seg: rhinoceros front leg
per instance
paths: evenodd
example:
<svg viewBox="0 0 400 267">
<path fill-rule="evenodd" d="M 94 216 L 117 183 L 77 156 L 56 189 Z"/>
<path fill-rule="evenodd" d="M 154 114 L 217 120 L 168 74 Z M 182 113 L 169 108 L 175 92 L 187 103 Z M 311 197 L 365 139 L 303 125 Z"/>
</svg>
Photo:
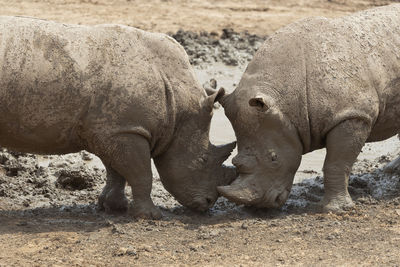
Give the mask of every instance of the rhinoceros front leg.
<svg viewBox="0 0 400 267">
<path fill-rule="evenodd" d="M 123 134 L 125 135 L 115 136 L 107 141 L 108 153 L 106 162 L 110 162 L 110 167 L 121 176 L 111 176 L 114 178 L 118 177 L 119 181 L 123 176 L 132 188 L 132 193 L 134 204 L 134 216 L 137 217 L 151 219 L 157 219 L 161 218 L 161 213 L 155 205 L 154 205 L 150 196 L 152 184 L 151 157 L 149 143 L 145 138 L 139 135 L 129 134 Z M 117 198 L 121 198 L 118 194 Z"/>
<path fill-rule="evenodd" d="M 106 166 L 107 176 L 106 184 L 103 190 L 98 199 L 98 205 L 101 210 L 105 210 L 108 213 L 113 213 L 126 212 L 128 208 L 128 201 L 125 195 L 125 189 L 126 181 L 124 177 L 123 177 L 109 166 Z"/>
<path fill-rule="evenodd" d="M 326 137 L 326 144 L 327 154 L 325 159 L 323 171 L 324 173 L 324 187 L 325 191 L 323 201 L 322 199 L 323 210 L 327 212 L 330 211 L 337 212 L 354 206 L 353 202 L 348 192 L 348 184 L 349 176 L 352 166 L 366 141 L 370 131 L 370 126 L 364 121 L 355 119 L 342 122 L 331 130 Z"/>
</svg>

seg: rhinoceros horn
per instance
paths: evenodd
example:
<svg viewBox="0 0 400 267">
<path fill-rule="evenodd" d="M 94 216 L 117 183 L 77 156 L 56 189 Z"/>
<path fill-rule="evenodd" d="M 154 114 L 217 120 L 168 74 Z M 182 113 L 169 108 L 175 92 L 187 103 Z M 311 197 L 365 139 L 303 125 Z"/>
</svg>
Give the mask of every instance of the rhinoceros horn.
<svg viewBox="0 0 400 267">
<path fill-rule="evenodd" d="M 223 186 L 218 186 L 217 189 L 220 194 L 228 199 L 233 202 L 240 204 L 250 205 L 258 203 L 263 198 L 263 194 L 262 190 L 255 185 L 251 184 L 246 181 L 242 179 L 238 178 L 238 179 L 234 181 L 231 185 Z"/>
<path fill-rule="evenodd" d="M 212 154 L 213 154 L 218 165 L 222 164 L 230 155 L 233 150 L 236 146 L 236 141 L 226 144 L 217 146 L 212 145 Z"/>
<path fill-rule="evenodd" d="M 211 159 L 218 167 L 217 166 L 218 173 L 215 174 L 219 177 L 218 180 L 218 184 L 221 185 L 227 185 L 237 178 L 236 168 L 232 166 L 226 166 L 222 164 L 229 156 L 236 145 L 236 142 L 232 142 L 224 145 L 216 146 L 212 145 L 212 155 Z"/>
<path fill-rule="evenodd" d="M 223 174 L 221 179 L 219 185 L 227 185 L 232 183 L 237 177 L 237 173 L 236 168 L 232 166 L 228 166 L 222 165 L 223 170 Z"/>
<path fill-rule="evenodd" d="M 231 94 L 226 94 L 226 93 L 222 95 L 218 98 L 218 102 L 225 108 L 226 108 L 227 100 Z"/>
</svg>

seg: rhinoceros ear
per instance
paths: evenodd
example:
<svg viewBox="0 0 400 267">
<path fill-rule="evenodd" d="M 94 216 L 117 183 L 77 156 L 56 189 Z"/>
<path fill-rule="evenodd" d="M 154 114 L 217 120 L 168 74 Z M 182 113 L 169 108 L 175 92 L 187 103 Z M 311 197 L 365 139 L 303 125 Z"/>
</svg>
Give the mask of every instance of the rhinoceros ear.
<svg viewBox="0 0 400 267">
<path fill-rule="evenodd" d="M 270 109 L 272 105 L 272 101 L 264 95 L 262 94 L 257 94 L 255 97 L 250 99 L 249 101 L 249 105 L 256 108 L 258 111 L 262 111 L 264 112 Z"/>
<path fill-rule="evenodd" d="M 225 89 L 221 87 L 218 91 L 208 90 L 206 90 L 208 96 L 207 97 L 204 102 L 205 109 L 206 108 L 211 112 L 213 108 L 215 102 L 216 102 L 222 97 L 225 95 Z"/>
</svg>

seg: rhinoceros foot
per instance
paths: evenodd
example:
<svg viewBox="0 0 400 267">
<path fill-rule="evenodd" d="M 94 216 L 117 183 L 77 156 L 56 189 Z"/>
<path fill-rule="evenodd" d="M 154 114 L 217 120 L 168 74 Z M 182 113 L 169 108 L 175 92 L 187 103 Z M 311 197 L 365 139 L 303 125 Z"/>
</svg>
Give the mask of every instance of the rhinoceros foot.
<svg viewBox="0 0 400 267">
<path fill-rule="evenodd" d="M 135 218 L 150 219 L 154 219 L 156 220 L 161 218 L 162 216 L 162 214 L 160 210 L 151 202 L 144 202 L 140 203 L 135 203 L 134 206 L 133 211 L 133 215 Z"/>
<path fill-rule="evenodd" d="M 324 197 L 324 198 L 321 202 L 322 210 L 323 212 L 327 212 L 340 213 L 345 211 L 354 207 L 354 204 L 349 194 L 345 195 L 343 195 Z"/>
<path fill-rule="evenodd" d="M 399 157 L 389 163 L 384 167 L 383 171 L 386 173 L 393 174 L 395 173 L 400 174 L 400 155 Z"/>
<path fill-rule="evenodd" d="M 109 192 L 103 192 L 99 197 L 98 202 L 98 206 L 100 210 L 104 210 L 106 213 L 113 214 L 123 213 L 127 212 L 128 208 L 128 200 L 125 195 L 126 194 L 121 194 L 121 192 L 112 190 L 107 191 Z"/>
</svg>

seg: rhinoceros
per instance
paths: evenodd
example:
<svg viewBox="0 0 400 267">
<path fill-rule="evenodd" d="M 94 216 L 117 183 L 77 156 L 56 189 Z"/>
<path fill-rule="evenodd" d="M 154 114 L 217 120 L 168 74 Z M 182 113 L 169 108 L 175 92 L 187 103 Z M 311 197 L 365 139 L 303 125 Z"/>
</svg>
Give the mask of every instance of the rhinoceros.
<svg viewBox="0 0 400 267">
<path fill-rule="evenodd" d="M 149 218 L 159 218 L 161 213 L 152 202 L 150 195 L 152 184 L 151 157 L 153 158 L 165 188 L 182 204 L 194 209 L 205 210 L 212 206 L 218 196 L 217 185 L 228 185 L 236 176 L 235 170 L 221 164 L 235 147 L 235 143 L 219 146 L 212 145 L 209 140 L 209 131 L 214 102 L 225 93 L 221 90 L 209 96 L 197 81 L 184 50 L 176 41 L 164 34 L 150 33 L 131 27 L 119 25 L 80 26 L 57 23 L 44 20 L 22 17 L 0 17 L 0 146 L 18 151 L 42 154 L 62 154 L 86 150 L 100 157 L 107 170 L 107 182 L 99 199 L 99 205 L 109 211 L 126 209 L 128 204 L 124 192 L 126 180 L 132 188 L 134 204 L 133 216 Z"/>
<path fill-rule="evenodd" d="M 281 207 L 286 201 L 290 192 L 295 174 L 299 166 L 303 154 L 325 147 L 327 151 L 323 169 L 324 175 L 324 195 L 321 206 L 324 211 L 340 211 L 354 205 L 348 191 L 348 179 L 352 166 L 365 143 L 383 140 L 400 133 L 400 4 L 367 10 L 340 18 L 330 19 L 320 17 L 307 19 L 288 25 L 270 36 L 255 55 L 234 92 L 219 99 L 234 129 L 237 138 L 238 154 L 232 160 L 240 176 L 230 185 L 218 187 L 218 191 L 227 198 L 238 203 L 260 207 Z M 399 159 L 393 163 L 399 165 Z"/>
</svg>

